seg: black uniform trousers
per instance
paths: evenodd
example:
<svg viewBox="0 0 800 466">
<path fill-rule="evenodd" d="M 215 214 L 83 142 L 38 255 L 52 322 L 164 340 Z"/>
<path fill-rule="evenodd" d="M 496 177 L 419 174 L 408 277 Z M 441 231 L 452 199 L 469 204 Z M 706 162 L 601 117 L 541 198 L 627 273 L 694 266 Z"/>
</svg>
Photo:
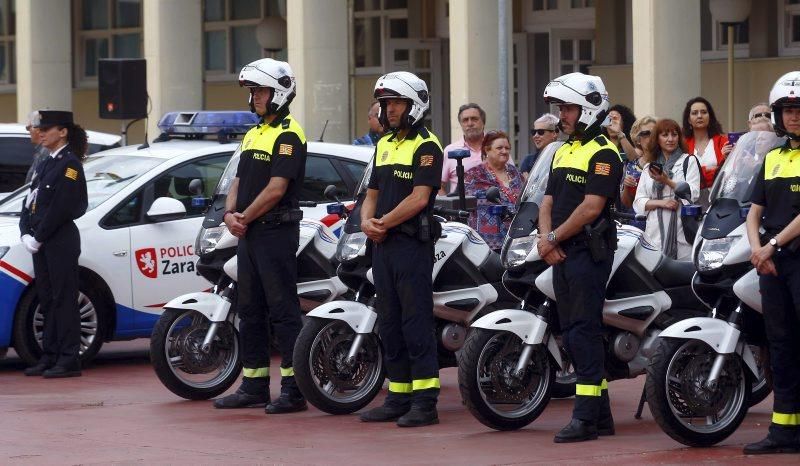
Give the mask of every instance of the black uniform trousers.
<svg viewBox="0 0 800 466">
<path fill-rule="evenodd" d="M 382 243 L 373 244 L 373 272 L 377 296 L 377 309 L 379 317 L 379 333 L 382 342 L 387 373 L 390 381 L 388 403 L 415 403 L 426 409 L 435 406 L 439 391 L 437 344 L 435 338 L 432 295 L 433 241 L 424 242 L 400 232 L 390 232 Z"/>
<path fill-rule="evenodd" d="M 44 324 L 42 340 L 43 354 L 41 361 L 49 365 L 54 364 L 69 368 L 79 367 L 79 360 L 81 320 L 78 304 L 78 277 L 79 273 L 78 260 L 80 253 L 80 234 L 74 222 L 68 222 L 58 229 L 40 248 L 33 256 L 36 290 L 44 320 Z M 103 337 L 97 334 L 96 338 Z"/>
<path fill-rule="evenodd" d="M 239 240 L 237 252 L 238 270 L 238 310 L 240 321 L 239 329 L 244 371 L 243 389 L 250 392 L 264 388 L 269 382 L 269 365 L 271 344 L 270 323 L 274 331 L 281 356 L 282 386 L 295 387 L 292 366 L 293 349 L 302 325 L 299 301 L 297 294 L 297 269 L 296 252 L 299 246 L 299 224 L 295 222 L 268 224 L 254 222 L 249 224 L 245 237 Z"/>
<path fill-rule="evenodd" d="M 791 252 L 783 249 L 772 256 L 779 276 L 763 275 L 759 278 L 766 332 L 769 346 L 774 398 L 773 407 L 773 422 L 770 428 L 771 434 L 781 436 L 789 431 L 796 433 L 800 428 L 800 252 Z"/>
<path fill-rule="evenodd" d="M 577 377 L 575 402 L 573 418 L 589 421 L 596 421 L 610 416 L 610 409 L 605 378 L 604 357 L 605 352 L 602 329 L 602 315 L 606 292 L 606 285 L 609 278 L 613 262 L 613 254 L 601 262 L 594 262 L 586 244 L 562 244 L 567 259 L 553 267 L 553 280 L 563 344 L 572 363 Z"/>
</svg>

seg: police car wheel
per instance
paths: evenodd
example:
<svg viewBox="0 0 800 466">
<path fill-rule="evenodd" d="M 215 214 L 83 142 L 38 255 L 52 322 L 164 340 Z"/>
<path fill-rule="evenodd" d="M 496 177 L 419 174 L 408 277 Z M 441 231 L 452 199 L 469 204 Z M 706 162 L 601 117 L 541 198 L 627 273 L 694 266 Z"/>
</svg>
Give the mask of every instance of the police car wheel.
<svg viewBox="0 0 800 466">
<path fill-rule="evenodd" d="M 42 355 L 42 336 L 44 325 L 44 319 L 36 292 L 35 287 L 29 287 L 21 299 L 15 316 L 13 342 L 14 348 L 19 357 L 28 364 L 35 364 Z M 78 308 L 81 316 L 81 325 L 80 336 L 81 340 L 80 353 L 81 362 L 85 364 L 92 360 L 101 348 L 104 341 L 107 317 L 103 306 L 105 302 L 97 290 L 97 286 L 91 285 L 88 281 L 81 279 L 79 286 Z"/>
</svg>

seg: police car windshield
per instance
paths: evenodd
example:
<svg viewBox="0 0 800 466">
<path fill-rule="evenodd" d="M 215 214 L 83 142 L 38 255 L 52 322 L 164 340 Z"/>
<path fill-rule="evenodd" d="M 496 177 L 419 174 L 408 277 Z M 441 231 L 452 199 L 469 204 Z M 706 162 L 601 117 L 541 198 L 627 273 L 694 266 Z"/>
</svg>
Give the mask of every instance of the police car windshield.
<svg viewBox="0 0 800 466">
<path fill-rule="evenodd" d="M 715 181 L 709 198 L 712 203 L 719 198 L 727 198 L 736 200 L 742 204 L 748 203 L 750 199 L 755 180 L 758 175 L 766 154 L 772 149 L 783 144 L 785 139 L 777 136 L 774 132 L 766 131 L 744 133 L 738 140 L 734 148 L 724 163 Z"/>
<path fill-rule="evenodd" d="M 90 159 L 84 165 L 84 172 L 87 180 L 88 202 L 87 211 L 91 210 L 122 189 L 140 176 L 164 161 L 158 158 L 139 156 L 117 155 L 109 155 Z M 0 215 L 19 215 L 24 197 L 28 194 L 29 189 L 20 189 L 0 205 Z"/>
<path fill-rule="evenodd" d="M 520 196 L 520 202 L 531 202 L 541 206 L 550 173 L 554 153 L 564 144 L 560 141 L 555 141 L 546 146 L 540 153 L 529 174 L 522 196 Z"/>
<path fill-rule="evenodd" d="M 227 196 L 233 179 L 235 178 L 238 168 L 241 150 L 241 144 L 240 144 L 229 161 L 215 189 L 213 197 L 215 200 L 219 194 Z"/>
</svg>

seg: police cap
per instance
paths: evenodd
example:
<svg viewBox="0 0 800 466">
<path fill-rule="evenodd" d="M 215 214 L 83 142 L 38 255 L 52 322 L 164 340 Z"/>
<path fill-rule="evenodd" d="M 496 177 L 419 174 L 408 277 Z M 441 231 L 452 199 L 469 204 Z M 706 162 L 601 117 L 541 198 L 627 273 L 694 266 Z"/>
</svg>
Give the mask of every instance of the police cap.
<svg viewBox="0 0 800 466">
<path fill-rule="evenodd" d="M 43 110 L 39 110 L 39 116 L 38 123 L 33 126 L 40 128 L 47 128 L 55 126 L 70 126 L 74 124 L 73 117 L 73 113 L 69 111 Z"/>
</svg>

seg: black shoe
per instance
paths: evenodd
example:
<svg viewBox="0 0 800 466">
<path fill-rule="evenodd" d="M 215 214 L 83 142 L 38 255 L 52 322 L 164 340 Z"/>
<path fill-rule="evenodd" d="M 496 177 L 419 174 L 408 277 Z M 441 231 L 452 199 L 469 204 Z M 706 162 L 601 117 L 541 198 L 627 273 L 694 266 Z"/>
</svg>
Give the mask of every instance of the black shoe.
<svg viewBox="0 0 800 466">
<path fill-rule="evenodd" d="M 779 442 L 769 435 L 765 438 L 758 442 L 746 445 L 743 450 L 743 453 L 747 455 L 766 454 L 791 453 L 800 453 L 800 442 L 795 442 L 789 443 Z"/>
<path fill-rule="evenodd" d="M 374 408 L 361 414 L 359 419 L 363 422 L 387 422 L 396 421 L 404 415 L 409 412 L 410 408 L 408 405 L 404 406 L 391 404 L 384 404 L 384 405 Z"/>
<path fill-rule="evenodd" d="M 57 378 L 78 377 L 82 375 L 80 367 L 68 367 L 59 365 L 55 365 L 49 369 L 45 370 L 42 374 L 44 378 Z"/>
<path fill-rule="evenodd" d="M 613 417 L 610 414 L 607 418 L 599 420 L 597 423 L 597 432 L 599 436 L 611 436 L 615 435 L 615 429 Z"/>
<path fill-rule="evenodd" d="M 44 362 L 39 362 L 35 365 L 29 367 L 24 370 L 24 376 L 41 376 L 47 370 L 53 367 L 55 364 Z"/>
<path fill-rule="evenodd" d="M 214 400 L 214 407 L 218 409 L 229 409 L 252 408 L 257 408 L 264 407 L 270 400 L 268 392 L 257 395 L 250 394 L 245 392 L 240 388 L 234 393 L 224 397 Z"/>
<path fill-rule="evenodd" d="M 418 427 L 437 424 L 439 423 L 438 415 L 436 407 L 428 408 L 412 405 L 411 409 L 397 420 L 397 425 L 401 427 Z"/>
<path fill-rule="evenodd" d="M 598 435 L 597 427 L 594 422 L 573 418 L 568 425 L 558 432 L 554 438 L 554 443 L 565 443 L 578 442 L 597 439 Z"/>
<path fill-rule="evenodd" d="M 296 395 L 294 396 L 286 392 L 282 392 L 278 399 L 268 404 L 265 409 L 265 414 L 280 414 L 304 411 L 308 409 L 306 401 L 301 395 Z"/>
</svg>

